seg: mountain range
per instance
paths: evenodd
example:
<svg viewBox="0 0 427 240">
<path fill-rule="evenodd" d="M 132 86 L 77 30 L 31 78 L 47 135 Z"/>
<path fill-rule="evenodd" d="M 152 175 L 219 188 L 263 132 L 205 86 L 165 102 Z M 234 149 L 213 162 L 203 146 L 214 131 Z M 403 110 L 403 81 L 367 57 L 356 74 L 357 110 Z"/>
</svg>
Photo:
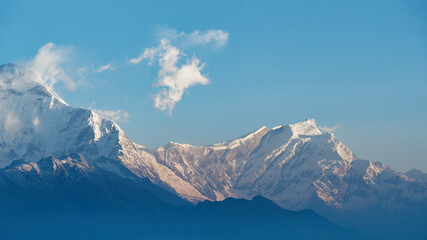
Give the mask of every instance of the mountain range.
<svg viewBox="0 0 427 240">
<path fill-rule="evenodd" d="M 154 209 L 166 209 L 170 206 L 192 206 L 197 203 L 197 212 L 207 206 L 214 212 L 233 211 L 227 204 L 236 201 L 247 201 L 251 204 L 266 202 L 277 212 L 288 210 L 299 213 L 308 209 L 344 226 L 356 229 L 368 235 L 380 232 L 400 233 L 400 236 L 419 238 L 427 237 L 425 229 L 427 220 L 427 174 L 415 169 L 403 174 L 381 163 L 360 159 L 330 132 L 322 132 L 313 118 L 295 124 L 278 126 L 271 129 L 264 127 L 236 139 L 206 146 L 196 146 L 171 142 L 156 149 L 150 149 L 131 141 L 115 122 L 103 118 L 92 110 L 71 107 L 50 88 L 34 73 L 16 65 L 8 64 L 0 66 L 0 169 L 0 209 L 5 212 L 31 208 L 35 202 L 45 210 L 48 202 L 49 209 L 73 210 L 82 206 L 88 211 L 99 208 L 150 211 Z M 80 206 L 75 202 L 85 202 Z M 242 217 L 242 212 L 235 216 Z"/>
</svg>

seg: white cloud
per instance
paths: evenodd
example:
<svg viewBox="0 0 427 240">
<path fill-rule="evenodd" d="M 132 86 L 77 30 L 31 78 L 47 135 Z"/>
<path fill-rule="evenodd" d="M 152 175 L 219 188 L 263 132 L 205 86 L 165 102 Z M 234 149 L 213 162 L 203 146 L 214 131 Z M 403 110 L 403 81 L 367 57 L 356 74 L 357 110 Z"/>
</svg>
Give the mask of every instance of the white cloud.
<svg viewBox="0 0 427 240">
<path fill-rule="evenodd" d="M 107 70 L 113 71 L 114 69 L 114 68 L 111 63 L 104 65 L 98 68 L 98 69 L 95 71 L 99 73 L 104 71 Z"/>
<path fill-rule="evenodd" d="M 117 110 L 108 110 L 92 109 L 93 111 L 102 117 L 116 122 L 127 122 L 130 117 L 129 113 L 127 111 Z"/>
<path fill-rule="evenodd" d="M 21 123 L 19 118 L 16 116 L 14 112 L 9 112 L 8 114 L 7 112 L 6 118 L 4 122 L 4 127 L 5 131 L 11 135 L 12 135 L 17 132 L 20 131 L 21 127 Z"/>
<path fill-rule="evenodd" d="M 174 29 L 166 27 L 157 28 L 157 35 L 161 41 L 157 47 L 147 48 L 137 57 L 129 60 L 130 64 L 137 64 L 144 60 L 147 60 L 147 64 L 151 65 L 157 62 L 160 67 L 157 79 L 154 86 L 163 88 L 154 96 L 154 107 L 163 111 L 168 110 L 170 116 L 177 102 L 181 101 L 183 95 L 188 88 L 195 85 L 205 85 L 209 84 L 208 78 L 201 73 L 206 63 L 201 63 L 200 59 L 194 56 L 191 58 L 187 57 L 180 48 L 186 48 L 196 46 L 211 44 L 216 47 L 223 47 L 228 42 L 229 34 L 223 30 L 213 29 L 202 31 L 197 30 L 190 33 L 180 32 Z M 185 63 L 179 64 L 181 58 L 185 58 Z"/>
<path fill-rule="evenodd" d="M 189 42 L 194 45 L 202 45 L 207 44 L 212 42 L 216 44 L 217 46 L 221 47 L 225 45 L 227 43 L 229 34 L 228 33 L 221 30 L 218 30 L 212 29 L 207 31 L 201 32 L 197 30 L 193 32 L 188 35 L 184 35 L 185 37 L 188 41 Z"/>
<path fill-rule="evenodd" d="M 154 86 L 163 88 L 154 96 L 154 107 L 162 111 L 167 110 L 169 111 L 169 115 L 171 115 L 176 103 L 180 101 L 187 88 L 198 84 L 205 85 L 209 84 L 209 80 L 201 72 L 205 65 L 206 64 L 200 62 L 198 58 L 194 56 L 190 59 L 187 59 L 186 63 L 179 65 L 178 63 L 181 57 L 185 55 L 176 47 L 170 44 L 169 40 L 162 39 L 158 47 L 152 48 L 147 48 L 139 57 L 129 60 L 130 62 L 135 64 L 145 59 L 147 59 L 150 66 L 156 59 L 160 68 L 157 79 Z"/>
<path fill-rule="evenodd" d="M 48 43 L 41 47 L 35 57 L 31 62 L 27 64 L 29 68 L 34 72 L 42 78 L 43 83 L 52 88 L 56 84 L 60 82 L 64 83 L 69 90 L 74 90 L 77 84 L 67 73 L 65 65 L 69 60 L 69 56 L 71 53 L 71 48 L 69 47 L 58 46 L 53 43 Z"/>
<path fill-rule="evenodd" d="M 330 132 L 332 132 L 336 130 L 341 127 L 341 124 L 336 125 L 331 127 L 326 127 L 326 126 L 324 127 L 318 126 L 319 129 L 323 131 Z"/>
<path fill-rule="evenodd" d="M 167 27 L 159 27 L 156 32 L 157 36 L 162 39 L 168 39 L 173 43 L 179 46 L 184 47 L 190 47 L 200 45 L 213 44 L 217 47 L 221 47 L 225 46 L 228 41 L 229 33 L 220 29 L 211 29 L 203 31 L 196 30 L 190 33 L 180 32 L 175 29 Z"/>
<path fill-rule="evenodd" d="M 84 66 L 79 68 L 76 70 L 79 74 L 80 73 L 87 71 L 87 68 Z"/>
<path fill-rule="evenodd" d="M 157 54 L 158 50 L 157 48 L 146 48 L 143 53 L 142 53 L 136 58 L 130 59 L 129 62 L 133 64 L 137 64 L 138 63 L 145 59 L 149 59 L 148 64 L 150 65 L 153 63 L 154 59 Z"/>
</svg>

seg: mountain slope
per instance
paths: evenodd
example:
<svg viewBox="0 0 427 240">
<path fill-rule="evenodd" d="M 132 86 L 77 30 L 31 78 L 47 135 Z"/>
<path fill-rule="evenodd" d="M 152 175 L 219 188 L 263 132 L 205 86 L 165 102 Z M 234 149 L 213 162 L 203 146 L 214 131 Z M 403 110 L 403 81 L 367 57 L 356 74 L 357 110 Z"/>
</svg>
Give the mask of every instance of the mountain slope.
<svg viewBox="0 0 427 240">
<path fill-rule="evenodd" d="M 141 179 L 129 173 L 126 178 L 111 172 L 106 171 L 96 165 L 88 163 L 85 158 L 77 154 L 57 158 L 51 157 L 42 159 L 37 162 L 26 162 L 22 160 L 14 161 L 10 166 L 0 169 L 0 211 L 4 214 L 11 213 L 15 214 L 31 212 L 37 212 L 38 208 L 54 212 L 80 211 L 117 211 L 130 210 L 150 211 L 172 204 L 188 204 L 183 200 L 145 179 Z"/>
<path fill-rule="evenodd" d="M 408 177 L 415 180 L 420 181 L 426 184 L 427 184 L 427 173 L 425 173 L 422 171 L 418 169 L 412 169 L 407 172 L 404 174 Z"/>
<path fill-rule="evenodd" d="M 285 230 L 288 238 L 310 239 L 315 236 L 321 239 L 346 239 L 359 236 L 357 232 L 337 225 L 311 211 L 294 212 L 282 209 L 271 201 L 259 196 L 252 200 L 236 199 L 227 199 L 223 202 L 203 202 L 196 206 L 184 201 L 149 182 L 130 174 L 126 177 L 122 177 L 112 172 L 108 172 L 88 162 L 81 155 L 74 154 L 58 158 L 48 157 L 35 162 L 15 161 L 9 166 L 0 170 L 0 236 L 5 239 L 26 239 L 31 238 L 54 239 L 90 239 L 94 238 L 111 239 L 169 238 L 201 239 L 235 238 L 256 239 L 262 237 L 279 238 Z M 21 230 L 25 225 L 25 231 Z"/>
<path fill-rule="evenodd" d="M 90 163 L 102 157 L 115 160 L 141 178 L 148 178 L 157 184 L 173 191 L 177 189 L 183 197 L 194 201 L 206 199 L 189 184 L 178 177 L 170 170 L 157 162 L 149 150 L 130 141 L 117 124 L 109 120 L 103 119 L 93 111 L 89 110 L 70 107 L 59 96 L 46 86 L 42 84 L 40 78 L 33 73 L 13 64 L 0 66 L 0 167 L 6 166 L 16 159 L 22 159 L 26 161 L 33 161 L 50 156 L 60 156 L 78 153 L 84 156 Z M 105 162 L 98 165 L 108 168 L 115 166 Z"/>
<path fill-rule="evenodd" d="M 147 179 L 159 186 L 193 203 L 208 200 L 219 201 L 230 197 L 251 199 L 255 196 L 260 195 L 271 199 L 283 208 L 294 210 L 311 209 L 331 219 L 351 225 L 357 222 L 368 225 L 373 213 L 381 217 L 408 212 L 427 213 L 427 187 L 422 174 L 417 172 L 399 173 L 382 164 L 359 159 L 340 141 L 330 132 L 323 133 L 318 129 L 314 120 L 307 120 L 296 124 L 279 126 L 271 129 L 264 127 L 234 140 L 202 147 L 173 143 L 151 150 L 132 142 L 117 124 L 109 120 L 103 119 L 93 111 L 70 107 L 52 90 L 43 85 L 41 80 L 33 73 L 15 65 L 9 64 L 0 66 L 0 167 L 8 166 L 14 160 L 21 159 L 30 163 L 51 156 L 56 158 L 77 153 L 84 157 L 90 165 L 133 181 L 140 179 Z M 36 167 L 27 162 L 28 169 Z"/>
<path fill-rule="evenodd" d="M 383 201 L 389 201 L 387 208 L 401 207 L 411 202 L 425 202 L 427 196 L 426 185 L 422 183 L 397 172 L 383 164 L 357 159 L 353 153 L 331 133 L 322 133 L 317 128 L 313 119 L 296 124 L 277 127 L 270 130 L 264 127 L 246 136 L 229 142 L 203 147 L 196 147 L 184 144 L 171 143 L 154 151 L 158 161 L 173 170 L 176 174 L 192 184 L 203 194 L 212 200 L 221 200 L 227 197 L 239 197 L 250 198 L 257 195 L 263 195 L 273 200 L 283 207 L 289 209 L 298 210 L 310 208 L 316 209 L 319 203 L 329 208 L 355 210 L 362 208 L 373 207 Z M 393 201 L 384 196 L 373 194 L 367 194 L 362 198 L 352 198 L 361 192 L 369 192 L 386 191 L 390 189 L 398 190 L 397 194 L 402 201 Z"/>
</svg>

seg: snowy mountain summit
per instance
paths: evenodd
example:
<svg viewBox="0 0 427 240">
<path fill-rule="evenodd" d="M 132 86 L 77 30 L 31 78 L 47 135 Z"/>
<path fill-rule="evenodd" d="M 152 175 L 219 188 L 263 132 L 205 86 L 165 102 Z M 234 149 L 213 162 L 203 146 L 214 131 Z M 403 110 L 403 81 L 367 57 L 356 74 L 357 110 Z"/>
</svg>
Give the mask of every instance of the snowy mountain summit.
<svg viewBox="0 0 427 240">
<path fill-rule="evenodd" d="M 348 148 L 331 133 L 320 131 L 313 119 L 294 124 L 275 127 L 271 129 L 264 127 L 234 140 L 202 147 L 176 143 L 172 143 L 154 150 L 148 149 L 129 140 L 123 131 L 116 123 L 102 118 L 93 111 L 69 106 L 52 90 L 45 86 L 35 74 L 16 65 L 8 64 L 0 67 L 0 167 L 6 167 L 16 160 L 22 160 L 26 162 L 37 162 L 42 158 L 79 154 L 95 167 L 127 177 L 147 178 L 159 186 L 191 202 L 206 200 L 220 201 L 230 197 L 251 199 L 255 196 L 261 195 L 274 201 L 282 207 L 293 210 L 312 209 L 332 219 L 341 220 L 353 214 L 361 215 L 376 212 L 386 212 L 396 208 L 402 211 L 417 205 L 426 210 L 427 197 L 425 173 L 414 171 L 407 175 L 400 173 L 381 163 L 358 159 Z"/>
<path fill-rule="evenodd" d="M 0 67 L 0 140 L 0 167 L 7 165 L 13 160 L 20 159 L 27 161 L 35 161 L 44 157 L 64 155 L 71 152 L 80 152 L 92 159 L 101 156 L 110 156 L 116 143 L 110 136 L 115 135 L 120 135 L 121 130 L 115 123 L 102 119 L 92 111 L 70 107 L 52 90 L 45 86 L 37 75 L 16 65 L 8 64 Z"/>
</svg>

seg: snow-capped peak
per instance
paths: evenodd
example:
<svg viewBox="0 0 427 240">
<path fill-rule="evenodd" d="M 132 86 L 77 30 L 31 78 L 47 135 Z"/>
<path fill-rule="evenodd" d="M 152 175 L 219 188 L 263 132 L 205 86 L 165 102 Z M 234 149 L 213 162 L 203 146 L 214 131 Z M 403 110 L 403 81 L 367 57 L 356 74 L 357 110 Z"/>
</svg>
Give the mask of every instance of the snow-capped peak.
<svg viewBox="0 0 427 240">
<path fill-rule="evenodd" d="M 220 143 L 217 143 L 212 145 L 208 145 L 207 147 L 222 148 L 232 148 L 237 147 L 244 143 L 249 141 L 255 138 L 260 138 L 265 135 L 268 131 L 270 131 L 266 126 L 262 126 L 262 127 L 248 134 L 242 136 L 233 140 L 228 141 Z"/>
<path fill-rule="evenodd" d="M 292 130 L 295 134 L 304 135 L 318 135 L 322 134 L 318 127 L 317 127 L 315 119 L 307 119 L 307 120 L 300 122 L 296 124 L 289 125 Z"/>
<path fill-rule="evenodd" d="M 284 128 L 289 127 L 294 135 L 298 137 L 298 135 L 306 135 L 310 136 L 317 135 L 321 135 L 322 133 L 317 127 L 315 119 L 307 119 L 307 120 L 299 122 L 299 123 L 287 125 L 282 125 L 274 127 L 272 130 L 278 130 Z"/>
<path fill-rule="evenodd" d="M 51 96 L 55 100 L 59 101 L 63 104 L 68 105 L 55 91 L 45 84 L 39 76 L 33 72 L 22 67 L 14 64 L 9 64 L 0 65 L 0 91 L 5 92 L 19 94 L 27 94 L 47 96 Z"/>
<path fill-rule="evenodd" d="M 148 178 L 153 182 L 192 202 L 207 200 L 222 200 L 227 197 L 250 198 L 257 195 L 266 196 L 287 209 L 299 210 L 308 208 L 322 211 L 337 208 L 359 211 L 379 206 L 400 206 L 403 198 L 408 202 L 426 202 L 425 173 L 414 171 L 408 172 L 406 177 L 381 164 L 357 159 L 355 155 L 330 132 L 322 133 L 313 118 L 295 124 L 278 126 L 270 130 L 264 126 L 253 132 L 233 140 L 204 147 L 200 147 L 172 142 L 165 146 L 154 150 L 150 150 L 129 140 L 117 124 L 109 120 L 104 119 L 94 111 L 70 107 L 51 90 L 43 85 L 43 81 L 32 72 L 12 64 L 0 66 L 0 167 L 22 165 L 22 170 L 30 169 L 48 170 L 77 165 L 84 167 L 85 162 L 77 161 L 81 157 L 57 158 L 60 156 L 78 153 L 96 167 L 126 177 Z M 377 192 L 387 192 L 391 197 L 384 198 Z M 24 164 L 13 160 L 21 159 L 29 163 Z M 47 158 L 36 164 L 41 158 Z"/>
<path fill-rule="evenodd" d="M 69 106 L 52 90 L 45 86 L 42 79 L 34 73 L 16 65 L 7 64 L 0 66 L 0 167 L 8 164 L 11 160 L 22 159 L 31 162 L 46 157 L 70 154 L 75 152 L 84 154 L 87 159 L 92 160 L 102 155 L 108 156 L 119 140 L 125 139 L 121 130 L 116 124 L 108 120 L 103 119 L 97 114 L 89 110 L 74 108 Z"/>
</svg>

